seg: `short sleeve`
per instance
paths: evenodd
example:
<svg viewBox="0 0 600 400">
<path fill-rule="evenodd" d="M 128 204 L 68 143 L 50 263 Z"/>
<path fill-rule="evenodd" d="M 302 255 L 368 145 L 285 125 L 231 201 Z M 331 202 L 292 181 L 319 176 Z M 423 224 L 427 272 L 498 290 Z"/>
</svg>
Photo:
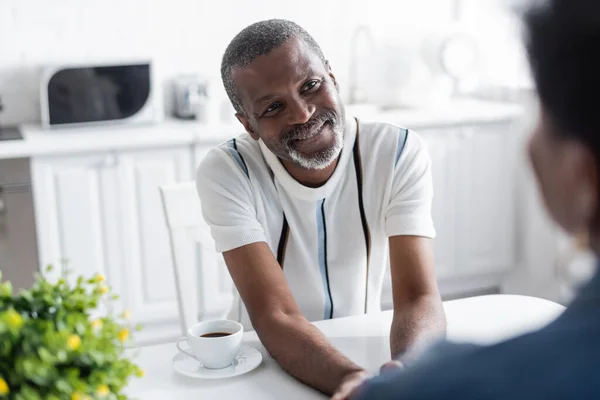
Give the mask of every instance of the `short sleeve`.
<svg viewBox="0 0 600 400">
<path fill-rule="evenodd" d="M 410 235 L 435 238 L 435 230 L 431 215 L 433 192 L 431 170 L 431 159 L 426 145 L 422 138 L 414 132 L 409 130 L 406 134 L 406 141 L 400 141 L 403 145 L 395 161 L 390 201 L 387 207 L 385 218 L 385 229 L 387 236 Z"/>
<path fill-rule="evenodd" d="M 210 228 L 212 236 L 215 242 L 216 251 L 225 252 L 252 243 L 266 241 L 266 237 L 263 227 L 258 221 L 254 204 L 254 198 L 246 166 L 239 163 L 240 158 L 228 153 L 228 149 L 218 148 L 211 149 L 197 169 L 196 178 L 196 184 L 204 220 Z"/>
</svg>

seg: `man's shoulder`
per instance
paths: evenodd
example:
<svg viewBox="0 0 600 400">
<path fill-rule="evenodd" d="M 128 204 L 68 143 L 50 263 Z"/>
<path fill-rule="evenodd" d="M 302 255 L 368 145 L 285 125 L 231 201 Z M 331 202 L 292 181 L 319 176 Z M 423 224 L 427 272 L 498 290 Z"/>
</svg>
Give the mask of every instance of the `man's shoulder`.
<svg viewBox="0 0 600 400">
<path fill-rule="evenodd" d="M 426 143 L 416 131 L 408 127 L 401 125 L 388 122 L 361 120 L 359 122 L 359 142 L 361 149 L 361 154 L 365 154 L 368 157 L 387 160 L 397 166 L 401 157 L 412 159 L 425 156 L 428 157 L 428 151 Z"/>
<path fill-rule="evenodd" d="M 246 132 L 223 142 L 211 148 L 202 159 L 197 169 L 197 175 L 213 174 L 224 175 L 244 176 L 249 177 L 251 169 L 264 162 L 258 142 L 250 137 Z"/>
<path fill-rule="evenodd" d="M 397 136 L 399 132 L 401 133 L 411 131 L 409 127 L 384 121 L 374 120 L 359 120 L 360 134 L 367 136 L 371 138 L 393 138 Z"/>
</svg>

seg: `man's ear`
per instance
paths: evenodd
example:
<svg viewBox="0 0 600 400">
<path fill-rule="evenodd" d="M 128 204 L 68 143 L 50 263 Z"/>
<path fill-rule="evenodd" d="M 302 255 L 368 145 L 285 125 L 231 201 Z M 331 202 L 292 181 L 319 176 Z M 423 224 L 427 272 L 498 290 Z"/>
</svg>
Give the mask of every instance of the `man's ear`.
<svg viewBox="0 0 600 400">
<path fill-rule="evenodd" d="M 338 92 L 339 92 L 339 86 L 336 78 L 332 71 L 331 65 L 330 64 L 327 60 L 325 64 L 328 72 L 328 74 L 332 80 Z"/>
<path fill-rule="evenodd" d="M 259 136 L 256 132 L 252 127 L 249 121 L 245 115 L 241 113 L 236 113 L 235 115 L 236 117 L 244 127 L 246 131 L 254 140 L 258 140 Z"/>
</svg>

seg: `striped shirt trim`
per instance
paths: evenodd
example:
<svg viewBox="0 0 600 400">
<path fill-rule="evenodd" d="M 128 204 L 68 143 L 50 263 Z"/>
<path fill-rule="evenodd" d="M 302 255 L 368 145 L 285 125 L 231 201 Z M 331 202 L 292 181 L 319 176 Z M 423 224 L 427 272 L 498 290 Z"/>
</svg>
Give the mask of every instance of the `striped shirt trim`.
<svg viewBox="0 0 600 400">
<path fill-rule="evenodd" d="M 353 150 L 354 158 L 354 162 L 356 173 L 358 196 L 359 209 L 365 242 L 366 252 L 366 260 L 365 297 L 364 312 L 366 315 L 368 308 L 368 296 L 370 265 L 371 241 L 371 235 L 364 207 L 363 192 L 363 173 L 359 142 L 359 128 L 357 127 L 356 137 Z"/>
<path fill-rule="evenodd" d="M 408 136 L 408 129 L 402 128 L 398 136 L 398 141 L 396 153 L 395 158 L 395 163 L 394 165 L 396 166 L 399 160 L 404 148 L 405 147 Z"/>
<path fill-rule="evenodd" d="M 230 152 L 240 167 L 248 178 L 249 178 L 249 172 L 246 164 L 244 159 L 242 155 L 239 151 L 237 147 L 236 139 L 231 139 L 228 143 L 228 147 L 230 151 Z"/>
<path fill-rule="evenodd" d="M 324 308 L 324 319 L 332 319 L 334 310 L 328 271 L 327 256 L 327 235 L 324 205 L 325 199 L 323 199 L 317 204 L 316 213 L 317 224 L 318 244 L 318 258 L 320 269 L 323 287 L 325 303 Z"/>
<path fill-rule="evenodd" d="M 289 227 L 287 219 L 284 212 L 283 216 L 283 220 L 282 229 L 278 246 L 277 256 L 277 260 L 282 270 L 284 266 L 285 257 L 289 235 Z"/>
</svg>

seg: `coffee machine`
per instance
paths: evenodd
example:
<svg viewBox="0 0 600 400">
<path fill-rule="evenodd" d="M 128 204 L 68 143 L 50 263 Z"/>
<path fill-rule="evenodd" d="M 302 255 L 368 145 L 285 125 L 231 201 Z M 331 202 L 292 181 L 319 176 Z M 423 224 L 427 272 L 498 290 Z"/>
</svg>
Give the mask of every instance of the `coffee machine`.
<svg viewBox="0 0 600 400">
<path fill-rule="evenodd" d="M 174 112 L 175 116 L 182 119 L 190 119 L 194 120 L 205 121 L 207 117 L 208 97 L 208 81 L 196 75 L 191 75 L 187 76 L 181 76 L 175 79 L 174 84 L 174 98 L 175 96 Z"/>
</svg>

